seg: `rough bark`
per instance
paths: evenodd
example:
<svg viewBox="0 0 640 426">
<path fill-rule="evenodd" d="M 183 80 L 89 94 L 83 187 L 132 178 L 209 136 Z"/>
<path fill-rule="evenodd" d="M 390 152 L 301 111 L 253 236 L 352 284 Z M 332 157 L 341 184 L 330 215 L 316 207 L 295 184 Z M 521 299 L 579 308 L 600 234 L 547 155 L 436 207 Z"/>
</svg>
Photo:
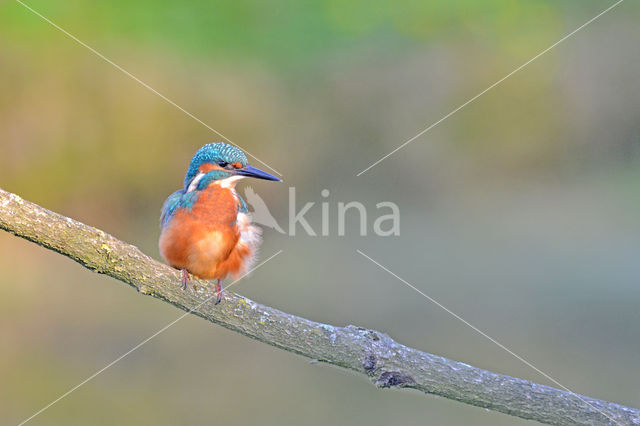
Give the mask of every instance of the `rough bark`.
<svg viewBox="0 0 640 426">
<path fill-rule="evenodd" d="M 265 306 L 228 291 L 220 305 L 205 303 L 198 307 L 210 294 L 201 282 L 193 281 L 195 291 L 181 291 L 179 272 L 152 259 L 137 248 L 97 229 L 53 212 L 0 189 L 0 228 L 13 234 L 69 257 L 89 269 L 127 283 L 139 292 L 165 301 L 214 323 L 257 340 L 311 359 L 336 365 L 366 375 L 379 388 L 409 388 L 515 416 L 551 424 L 574 425 L 618 424 L 623 425 L 640 424 L 640 410 L 568 392 L 548 386 L 488 371 L 411 348 L 398 343 L 383 333 L 352 325 L 341 327 L 316 322 Z"/>
</svg>

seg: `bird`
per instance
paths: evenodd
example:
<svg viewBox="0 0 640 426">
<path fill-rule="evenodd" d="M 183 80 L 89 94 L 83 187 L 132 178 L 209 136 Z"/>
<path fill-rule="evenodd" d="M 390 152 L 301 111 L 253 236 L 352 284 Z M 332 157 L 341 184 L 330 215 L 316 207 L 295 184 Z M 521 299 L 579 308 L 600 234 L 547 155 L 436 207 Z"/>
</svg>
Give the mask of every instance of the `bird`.
<svg viewBox="0 0 640 426">
<path fill-rule="evenodd" d="M 191 159 L 184 181 L 184 187 L 168 196 L 161 209 L 159 247 L 161 255 L 168 264 L 182 272 L 182 288 L 186 291 L 191 275 L 204 280 L 214 280 L 217 295 L 216 306 L 222 299 L 222 280 L 229 275 L 236 279 L 247 273 L 255 262 L 258 248 L 261 243 L 261 228 L 253 224 L 245 202 L 235 189 L 236 182 L 244 178 L 253 178 L 279 182 L 281 179 L 250 165 L 244 152 L 236 146 L 220 142 L 203 145 Z"/>
</svg>

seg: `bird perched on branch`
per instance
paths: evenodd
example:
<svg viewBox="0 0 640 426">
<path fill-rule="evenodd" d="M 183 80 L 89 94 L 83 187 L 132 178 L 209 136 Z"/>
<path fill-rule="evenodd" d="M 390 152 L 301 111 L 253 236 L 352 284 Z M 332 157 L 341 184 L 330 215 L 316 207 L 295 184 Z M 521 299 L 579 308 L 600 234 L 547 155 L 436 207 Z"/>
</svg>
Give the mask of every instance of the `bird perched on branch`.
<svg viewBox="0 0 640 426">
<path fill-rule="evenodd" d="M 228 275 L 238 277 L 246 273 L 251 267 L 256 257 L 258 247 L 261 241 L 261 229 L 252 224 L 245 201 L 236 193 L 235 186 L 238 180 L 247 177 L 276 181 L 280 179 L 249 165 L 247 158 L 242 151 L 234 146 L 223 143 L 210 143 L 199 149 L 193 157 L 185 177 L 184 188 L 177 191 L 168 197 L 162 208 L 161 220 L 160 253 L 169 265 L 182 271 L 182 288 L 187 289 L 190 274 L 202 279 L 216 280 L 217 303 L 221 301 L 222 291 L 221 281 Z"/>
</svg>

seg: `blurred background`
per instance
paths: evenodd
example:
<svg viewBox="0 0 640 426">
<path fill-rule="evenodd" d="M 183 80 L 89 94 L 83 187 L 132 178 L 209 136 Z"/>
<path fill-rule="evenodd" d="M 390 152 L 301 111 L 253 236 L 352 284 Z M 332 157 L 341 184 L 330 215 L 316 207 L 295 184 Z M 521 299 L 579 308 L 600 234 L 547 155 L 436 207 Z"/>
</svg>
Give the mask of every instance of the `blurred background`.
<svg viewBox="0 0 640 426">
<path fill-rule="evenodd" d="M 285 184 L 250 182 L 285 229 L 288 221 L 288 186 L 296 187 L 297 203 L 317 202 L 306 217 L 319 233 L 322 201 L 330 202 L 330 237 L 309 237 L 300 227 L 295 238 L 265 228 L 262 259 L 281 249 L 285 252 L 233 288 L 251 299 L 311 319 L 337 325 L 355 324 L 386 332 L 401 343 L 490 370 L 551 385 L 543 377 L 355 252 L 360 249 L 575 392 L 636 407 L 640 407 L 640 49 L 640 4 L 625 2 L 414 142 L 360 176 L 356 174 L 613 3 L 609 1 L 515 0 L 354 1 L 320 0 L 307 2 L 242 0 L 170 2 L 113 0 L 109 2 L 30 0 L 29 5 L 282 173 Z M 90 52 L 14 1 L 0 3 L 0 187 L 41 205 L 107 231 L 157 258 L 158 216 L 165 197 L 180 187 L 189 161 L 199 146 L 221 138 Z M 415 392 L 377 390 L 361 377 L 258 343 L 194 317 L 187 317 L 31 421 L 35 425 L 74 424 L 362 424 L 515 425 L 525 421 Z M 115 280 L 89 272 L 68 259 L 2 232 L 0 245 L 0 416 L 7 425 L 20 422 L 182 314 L 174 307 L 137 293 Z M 356 213 L 348 215 L 347 236 L 337 237 L 337 202 L 359 201 L 368 207 L 370 232 L 381 200 L 395 202 L 401 211 L 400 237 L 360 236 Z"/>
</svg>

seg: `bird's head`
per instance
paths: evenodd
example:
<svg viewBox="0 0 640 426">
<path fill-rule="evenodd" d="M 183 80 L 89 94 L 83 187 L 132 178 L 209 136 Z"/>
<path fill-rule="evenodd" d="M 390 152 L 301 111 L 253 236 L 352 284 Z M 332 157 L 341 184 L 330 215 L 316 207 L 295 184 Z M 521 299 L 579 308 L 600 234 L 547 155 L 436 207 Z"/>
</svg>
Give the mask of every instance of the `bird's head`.
<svg viewBox="0 0 640 426">
<path fill-rule="evenodd" d="M 232 186 L 236 181 L 245 177 L 250 177 L 267 180 L 276 181 L 282 180 L 270 174 L 249 165 L 246 155 L 239 149 L 235 146 L 224 143 L 211 143 L 205 145 L 196 152 L 191 161 L 189 168 L 185 177 L 185 190 L 188 192 L 203 189 L 215 181 L 219 181 Z"/>
</svg>

